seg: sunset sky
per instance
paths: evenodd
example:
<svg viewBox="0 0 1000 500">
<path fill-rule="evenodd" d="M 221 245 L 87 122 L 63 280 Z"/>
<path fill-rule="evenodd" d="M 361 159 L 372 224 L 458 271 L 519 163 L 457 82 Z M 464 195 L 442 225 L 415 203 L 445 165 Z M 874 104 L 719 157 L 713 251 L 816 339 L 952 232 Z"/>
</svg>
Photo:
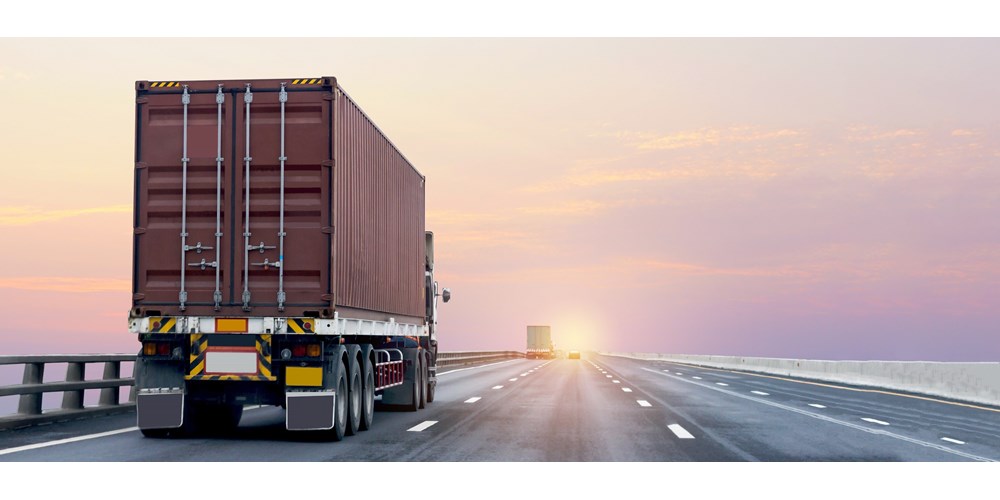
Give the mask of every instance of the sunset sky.
<svg viewBox="0 0 1000 500">
<path fill-rule="evenodd" d="M 997 361 L 1000 356 L 1000 39 L 254 39 L 86 40 L 2 39 L 0 43 L 0 229 L 3 245 L 0 273 L 0 353 L 135 352 L 139 343 L 125 328 L 130 296 L 135 81 L 334 76 L 427 179 L 427 229 L 435 231 L 439 282 L 453 290 L 453 300 L 441 308 L 442 350 L 523 349 L 527 324 L 550 324 L 557 347 L 627 351 L 810 358 Z"/>
</svg>

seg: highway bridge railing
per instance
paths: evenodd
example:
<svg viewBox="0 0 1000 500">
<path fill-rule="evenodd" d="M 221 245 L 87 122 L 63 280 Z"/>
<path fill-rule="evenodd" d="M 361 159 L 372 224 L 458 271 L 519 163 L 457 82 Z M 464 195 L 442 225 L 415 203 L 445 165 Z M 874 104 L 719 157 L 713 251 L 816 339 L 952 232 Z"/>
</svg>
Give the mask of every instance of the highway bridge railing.
<svg viewBox="0 0 1000 500">
<path fill-rule="evenodd" d="M 131 411 L 134 407 L 134 389 L 126 402 L 120 400 L 120 388 L 134 385 L 134 379 L 121 377 L 121 366 L 123 362 L 135 362 L 135 354 L 74 354 L 62 355 L 0 356 L 0 365 L 24 365 L 22 384 L 0 386 L 0 396 L 19 396 L 17 414 L 0 417 L 0 430 L 104 414 L 110 414 Z M 62 381 L 43 382 L 46 365 L 66 364 L 66 372 Z M 59 409 L 43 411 L 43 394 L 62 392 L 62 403 Z M 86 365 L 103 363 L 103 377 L 95 380 L 86 380 Z M 96 406 L 84 406 L 84 394 L 85 390 L 101 390 Z"/>
<path fill-rule="evenodd" d="M 439 352 L 437 356 L 437 365 L 440 367 L 485 363 L 510 359 L 524 358 L 524 353 L 516 351 L 476 351 L 472 352 Z"/>
<path fill-rule="evenodd" d="M 0 417 L 0 430 L 30 426 L 45 423 L 133 411 L 135 406 L 134 378 L 121 376 L 123 363 L 134 363 L 136 354 L 72 354 L 59 355 L 0 356 L 0 365 L 24 365 L 22 384 L 0 386 L 0 396 L 18 396 L 17 413 Z M 471 351 L 467 352 L 438 352 L 438 365 L 443 367 L 471 365 L 524 357 L 523 353 L 515 351 Z M 66 364 L 66 371 L 63 380 L 44 382 L 46 366 Z M 43 409 L 43 395 L 47 393 L 63 393 L 60 408 Z M 103 375 L 100 379 L 86 380 L 87 365 L 103 363 Z M 84 393 L 88 390 L 100 390 L 97 405 L 84 405 Z M 121 401 L 121 387 L 132 387 L 127 400 Z"/>
</svg>

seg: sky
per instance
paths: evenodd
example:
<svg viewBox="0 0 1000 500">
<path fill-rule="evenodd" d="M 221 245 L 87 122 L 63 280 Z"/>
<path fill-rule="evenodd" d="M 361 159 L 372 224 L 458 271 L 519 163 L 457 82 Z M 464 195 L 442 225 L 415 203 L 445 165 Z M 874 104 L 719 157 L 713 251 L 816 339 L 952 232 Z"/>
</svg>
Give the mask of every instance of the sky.
<svg viewBox="0 0 1000 500">
<path fill-rule="evenodd" d="M 138 343 L 125 327 L 130 301 L 134 81 L 334 76 L 427 179 L 427 229 L 435 231 L 438 280 L 454 292 L 439 314 L 442 350 L 523 350 L 528 324 L 550 324 L 556 347 L 618 351 L 834 359 L 993 361 L 1000 359 L 1000 120 L 997 116 L 1000 39 L 569 39 L 0 39 L 0 231 L 4 235 L 0 276 L 0 353 L 136 352 Z"/>
</svg>

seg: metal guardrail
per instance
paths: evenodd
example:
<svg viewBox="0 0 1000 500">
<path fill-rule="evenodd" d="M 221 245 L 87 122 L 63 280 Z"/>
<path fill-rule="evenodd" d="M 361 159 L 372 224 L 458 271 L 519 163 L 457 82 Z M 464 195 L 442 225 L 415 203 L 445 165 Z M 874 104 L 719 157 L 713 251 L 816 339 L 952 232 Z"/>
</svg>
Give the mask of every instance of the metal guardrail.
<svg viewBox="0 0 1000 500">
<path fill-rule="evenodd" d="M 441 367 L 459 365 L 478 363 L 509 359 L 524 358 L 524 353 L 516 351 L 471 351 L 469 352 L 439 352 L 437 356 L 437 365 Z"/>
<path fill-rule="evenodd" d="M 119 393 L 120 387 L 134 385 L 133 378 L 121 378 L 121 362 L 135 362 L 136 355 L 124 354 L 80 354 L 68 355 L 0 356 L 0 365 L 24 364 L 22 383 L 17 385 L 0 386 L 0 396 L 19 396 L 18 413 L 0 418 L 0 430 L 101 414 L 109 414 L 130 411 L 134 406 L 134 390 L 130 393 L 129 401 L 121 403 Z M 46 364 L 67 364 L 64 381 L 43 382 Z M 61 409 L 42 412 L 43 393 L 63 392 Z M 104 363 L 103 378 L 99 380 L 85 380 L 86 366 L 90 363 Z M 94 406 L 84 406 L 84 391 L 89 389 L 100 389 L 98 404 Z"/>
<path fill-rule="evenodd" d="M 17 413 L 0 418 L 0 430 L 30 426 L 48 422 L 62 421 L 91 416 L 127 412 L 135 408 L 134 379 L 120 377 L 122 362 L 134 362 L 137 355 L 123 354 L 78 354 L 67 355 L 0 356 L 0 365 L 24 365 L 22 384 L 0 386 L 0 396 L 19 396 Z M 524 357 L 523 353 L 515 351 L 471 351 L 467 352 L 438 352 L 438 366 L 449 366 L 464 365 Z M 46 364 L 67 364 L 66 374 L 63 381 L 43 382 Z M 43 411 L 42 404 L 43 393 L 63 392 L 61 408 Z M 85 380 L 87 363 L 104 363 L 103 377 L 99 380 Z M 101 389 L 97 406 L 84 406 L 84 391 L 89 389 Z M 120 402 L 119 391 L 122 386 L 134 386 L 127 402 Z"/>
</svg>

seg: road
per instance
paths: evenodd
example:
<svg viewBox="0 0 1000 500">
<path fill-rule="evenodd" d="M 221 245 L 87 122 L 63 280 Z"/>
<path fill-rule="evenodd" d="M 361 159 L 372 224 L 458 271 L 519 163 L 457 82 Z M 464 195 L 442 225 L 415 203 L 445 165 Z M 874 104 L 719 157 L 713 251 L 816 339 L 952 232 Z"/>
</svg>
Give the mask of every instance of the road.
<svg viewBox="0 0 1000 500">
<path fill-rule="evenodd" d="M 907 395 L 688 366 L 673 363 L 591 355 L 581 360 L 517 360 L 461 369 L 443 369 L 435 402 L 417 413 L 377 411 L 373 429 L 337 442 L 317 442 L 284 430 L 283 410 L 269 407 L 248 409 L 239 428 L 229 436 L 146 440 L 134 428 L 134 415 L 123 415 L 0 432 L 0 461 L 657 461 L 959 461 L 1000 460 L 1000 409 L 925 399 Z"/>
</svg>

